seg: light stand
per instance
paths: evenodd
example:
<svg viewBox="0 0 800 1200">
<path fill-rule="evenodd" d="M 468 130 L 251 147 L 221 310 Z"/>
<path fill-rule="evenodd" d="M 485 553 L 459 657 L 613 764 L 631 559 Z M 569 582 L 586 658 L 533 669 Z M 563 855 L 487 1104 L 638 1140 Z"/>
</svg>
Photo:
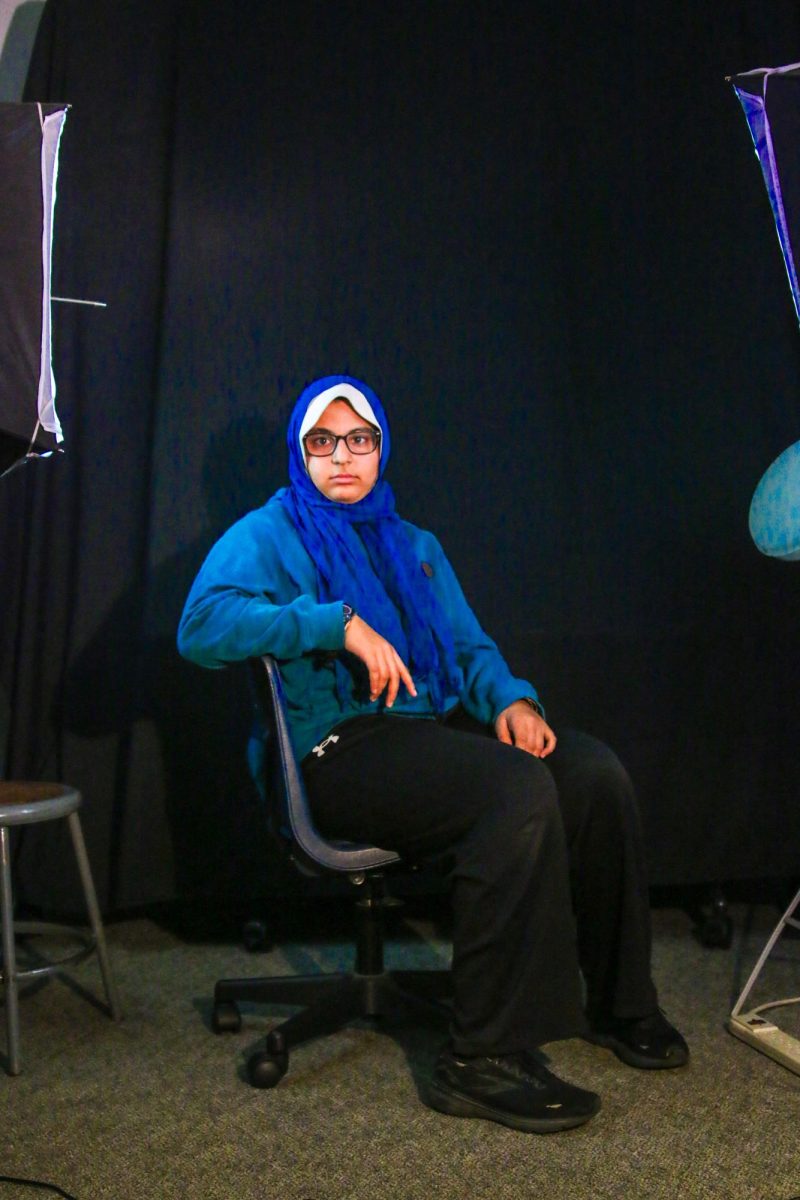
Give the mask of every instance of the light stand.
<svg viewBox="0 0 800 1200">
<path fill-rule="evenodd" d="M 800 63 L 783 67 L 759 69 L 729 78 L 744 111 L 763 176 L 773 214 L 796 313 L 800 320 L 800 278 L 794 247 L 800 248 L 800 230 L 795 219 L 800 183 L 796 167 L 798 145 L 800 141 Z M 756 489 L 750 506 L 749 526 L 752 539 L 763 554 L 786 561 L 800 561 L 800 442 L 796 442 L 781 454 L 766 471 Z M 781 1029 L 764 1014 L 800 1003 L 800 996 L 771 1001 L 743 1012 L 745 1003 L 770 956 L 788 926 L 800 932 L 800 921 L 794 916 L 800 904 L 799 890 L 772 932 L 727 1021 L 729 1032 L 794 1072 L 800 1075 L 800 1040 Z"/>
</svg>

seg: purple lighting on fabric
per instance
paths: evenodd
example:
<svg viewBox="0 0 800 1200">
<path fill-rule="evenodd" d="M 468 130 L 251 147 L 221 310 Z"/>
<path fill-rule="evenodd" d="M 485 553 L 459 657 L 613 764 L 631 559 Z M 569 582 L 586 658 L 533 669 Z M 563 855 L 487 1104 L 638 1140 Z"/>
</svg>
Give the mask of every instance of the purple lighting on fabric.
<svg viewBox="0 0 800 1200">
<path fill-rule="evenodd" d="M 769 81 L 773 76 L 794 77 L 800 100 L 800 63 L 785 67 L 770 69 L 760 69 L 734 77 L 731 81 L 744 111 L 755 149 L 760 164 L 775 222 L 788 277 L 796 314 L 800 321 L 800 291 L 784 197 L 768 108 L 768 93 Z"/>
</svg>

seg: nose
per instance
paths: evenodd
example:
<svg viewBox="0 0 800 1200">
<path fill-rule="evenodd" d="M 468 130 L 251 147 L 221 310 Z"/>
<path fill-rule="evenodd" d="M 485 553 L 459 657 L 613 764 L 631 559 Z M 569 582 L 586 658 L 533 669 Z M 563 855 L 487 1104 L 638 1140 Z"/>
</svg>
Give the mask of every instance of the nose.
<svg viewBox="0 0 800 1200">
<path fill-rule="evenodd" d="M 332 456 L 332 462 L 339 464 L 350 461 L 351 454 L 344 437 L 338 437 L 336 443 Z"/>
</svg>

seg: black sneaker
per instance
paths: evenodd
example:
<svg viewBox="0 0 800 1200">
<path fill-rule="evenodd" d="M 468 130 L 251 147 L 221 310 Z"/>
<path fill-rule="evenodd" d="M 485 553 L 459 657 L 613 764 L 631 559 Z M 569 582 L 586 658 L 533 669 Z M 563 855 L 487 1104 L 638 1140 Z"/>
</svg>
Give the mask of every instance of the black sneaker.
<svg viewBox="0 0 800 1200">
<path fill-rule="evenodd" d="M 610 1049 L 627 1065 L 643 1069 L 666 1069 L 685 1065 L 689 1059 L 689 1049 L 683 1037 L 669 1022 L 661 1011 L 642 1018 L 623 1019 L 619 1018 L 591 1021 L 591 1031 L 587 1040 Z"/>
<path fill-rule="evenodd" d="M 530 1053 L 462 1059 L 445 1049 L 439 1056 L 431 1078 L 422 1090 L 422 1098 L 430 1107 L 449 1115 L 493 1120 L 516 1130 L 538 1133 L 562 1131 L 585 1123 L 600 1109 L 600 1100 L 597 1095 L 560 1080 Z"/>
</svg>

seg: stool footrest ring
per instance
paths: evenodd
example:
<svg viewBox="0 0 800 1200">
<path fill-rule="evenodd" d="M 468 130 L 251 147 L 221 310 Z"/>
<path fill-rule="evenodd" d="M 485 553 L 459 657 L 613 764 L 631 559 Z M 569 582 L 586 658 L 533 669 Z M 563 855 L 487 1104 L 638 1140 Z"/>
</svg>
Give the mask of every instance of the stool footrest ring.
<svg viewBox="0 0 800 1200">
<path fill-rule="evenodd" d="M 14 937 L 30 937 L 45 936 L 60 939 L 69 939 L 80 943 L 77 948 L 68 951 L 57 959 L 49 959 L 38 966 L 17 968 L 15 972 L 16 979 L 21 982 L 27 980 L 52 976 L 67 966 L 74 965 L 87 959 L 96 949 L 96 940 L 91 930 L 43 921 L 14 921 Z M 2 960 L 0 956 L 0 982 L 6 982 Z"/>
</svg>

